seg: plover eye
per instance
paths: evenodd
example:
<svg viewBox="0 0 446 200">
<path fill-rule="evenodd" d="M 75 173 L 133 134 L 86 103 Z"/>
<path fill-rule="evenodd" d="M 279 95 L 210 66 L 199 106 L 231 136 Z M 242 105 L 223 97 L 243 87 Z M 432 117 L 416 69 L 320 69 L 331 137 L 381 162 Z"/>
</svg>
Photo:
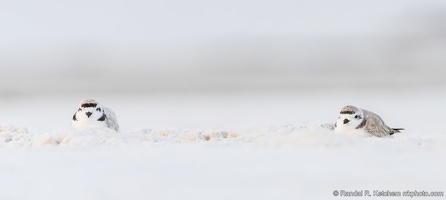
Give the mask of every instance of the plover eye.
<svg viewBox="0 0 446 200">
<path fill-rule="evenodd" d="M 97 108 L 96 110 L 100 112 L 101 110 L 101 108 Z"/>
<path fill-rule="evenodd" d="M 358 115 L 356 115 L 355 117 L 356 119 L 360 119 L 362 118 Z"/>
</svg>

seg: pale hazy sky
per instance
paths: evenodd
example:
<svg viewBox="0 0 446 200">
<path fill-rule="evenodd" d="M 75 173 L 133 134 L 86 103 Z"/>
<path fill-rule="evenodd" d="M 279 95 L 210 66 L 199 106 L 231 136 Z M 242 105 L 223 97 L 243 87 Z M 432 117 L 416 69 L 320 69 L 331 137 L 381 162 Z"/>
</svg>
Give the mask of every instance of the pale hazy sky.
<svg viewBox="0 0 446 200">
<path fill-rule="evenodd" d="M 187 60 L 219 43 L 239 39 L 259 38 L 273 41 L 278 38 L 286 43 L 287 39 L 317 38 L 382 37 L 420 31 L 420 24 L 411 29 L 412 23 L 423 23 L 423 17 L 421 13 L 446 10 L 446 1 L 438 0 L 421 1 L 415 0 L 379 0 L 369 1 L 347 0 L 334 1 L 326 0 L 307 0 L 303 1 L 289 0 L 264 1 L 252 0 L 221 0 L 217 1 L 197 0 L 186 1 L 178 0 L 158 0 L 154 1 L 132 0 L 113 1 L 97 0 L 69 0 L 65 1 L 49 0 L 42 1 L 25 0 L 21 1 L 1 1 L 0 6 L 0 63 L 3 69 L 10 67 L 14 69 L 36 67 L 74 67 L 60 63 L 79 61 L 74 64 L 81 68 L 83 63 L 90 67 L 104 63 L 108 58 L 119 59 L 122 63 L 135 62 L 134 66 L 157 67 L 156 65 L 146 65 L 146 58 L 162 62 L 174 58 Z M 125 67 L 130 66 L 115 65 Z"/>
<path fill-rule="evenodd" d="M 272 89 L 320 87 L 359 87 L 363 86 L 382 87 L 403 87 L 445 85 L 444 74 L 446 62 L 446 0 L 335 0 L 220 0 L 216 1 L 200 0 L 157 0 L 153 1 L 133 0 L 19 0 L 21 1 L 0 1 L 0 94 L 32 93 L 41 94 L 67 92 L 65 93 L 92 91 L 108 92 L 179 91 L 205 91 L 245 89 Z M 363 74 L 369 75 L 364 80 Z"/>
</svg>

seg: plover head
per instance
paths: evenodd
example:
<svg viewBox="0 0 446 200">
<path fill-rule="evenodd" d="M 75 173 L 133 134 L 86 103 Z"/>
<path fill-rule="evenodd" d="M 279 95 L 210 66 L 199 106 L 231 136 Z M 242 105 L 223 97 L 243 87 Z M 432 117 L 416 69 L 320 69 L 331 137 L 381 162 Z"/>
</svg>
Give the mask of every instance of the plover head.
<svg viewBox="0 0 446 200">
<path fill-rule="evenodd" d="M 354 106 L 350 105 L 349 105 L 342 108 L 339 116 L 336 123 L 336 129 L 341 129 L 344 131 L 351 131 L 360 128 L 360 126 L 364 121 L 365 117 L 364 112 L 360 109 Z"/>
<path fill-rule="evenodd" d="M 99 103 L 99 102 L 93 99 L 86 99 L 82 101 L 81 101 L 79 105 L 79 107 L 77 111 L 73 117 L 73 121 L 103 121 L 105 120 L 104 109 Z"/>
</svg>

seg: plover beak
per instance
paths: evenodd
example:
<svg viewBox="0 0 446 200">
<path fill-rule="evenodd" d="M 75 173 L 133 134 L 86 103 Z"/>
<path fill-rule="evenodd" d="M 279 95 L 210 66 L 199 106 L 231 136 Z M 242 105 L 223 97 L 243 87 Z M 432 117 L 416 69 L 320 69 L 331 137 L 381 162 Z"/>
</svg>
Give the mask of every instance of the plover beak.
<svg viewBox="0 0 446 200">
<path fill-rule="evenodd" d="M 344 119 L 343 123 L 346 124 L 351 120 L 345 119 Z"/>
<path fill-rule="evenodd" d="M 88 117 L 88 118 L 93 114 L 90 112 L 86 112 L 86 114 Z"/>
</svg>

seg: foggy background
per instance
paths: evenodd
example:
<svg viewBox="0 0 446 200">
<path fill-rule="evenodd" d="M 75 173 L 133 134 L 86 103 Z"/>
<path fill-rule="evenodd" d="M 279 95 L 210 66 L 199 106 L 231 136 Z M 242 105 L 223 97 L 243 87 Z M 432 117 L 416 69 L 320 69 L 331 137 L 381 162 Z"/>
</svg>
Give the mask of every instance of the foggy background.
<svg viewBox="0 0 446 200">
<path fill-rule="evenodd" d="M 338 1 L 319 0 L 315 1 L 278 1 L 232 0 L 216 1 L 194 0 L 189 1 L 169 0 L 144 1 L 140 0 L 112 1 L 91 0 L 61 1 L 26 1 L 1 1 L 0 6 L 0 96 L 35 95 L 96 92 L 117 94 L 132 93 L 140 94 L 192 92 L 264 91 L 315 89 L 360 88 L 407 88 L 444 87 L 446 83 L 444 76 L 446 60 L 446 1 L 385 0 L 371 1 L 344 0 Z"/>
</svg>

